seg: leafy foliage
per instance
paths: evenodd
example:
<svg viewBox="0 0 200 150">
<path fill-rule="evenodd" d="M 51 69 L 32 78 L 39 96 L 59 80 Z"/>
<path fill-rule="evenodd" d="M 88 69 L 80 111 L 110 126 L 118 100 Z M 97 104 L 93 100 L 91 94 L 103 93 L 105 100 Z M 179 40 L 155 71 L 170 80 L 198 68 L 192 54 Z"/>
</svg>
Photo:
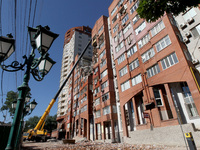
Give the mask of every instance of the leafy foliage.
<svg viewBox="0 0 200 150">
<path fill-rule="evenodd" d="M 8 93 L 7 91 L 7 96 L 6 100 L 1 108 L 1 111 L 8 110 L 10 114 L 10 116 L 13 116 L 14 114 L 14 108 L 13 110 L 12 105 L 13 101 L 17 100 L 18 96 L 18 93 L 13 91 L 9 91 Z"/>
<path fill-rule="evenodd" d="M 200 5 L 200 0 L 191 0 L 193 1 L 187 0 L 140 0 L 139 6 L 137 10 L 138 13 L 140 17 L 145 19 L 148 21 L 153 22 L 160 18 L 160 17 L 164 15 L 165 12 L 170 13 L 171 13 L 176 16 L 177 15 L 178 15 L 182 12 L 187 11 L 185 10 L 189 7 L 197 7 L 199 3 Z"/>
<path fill-rule="evenodd" d="M 35 116 L 34 117 L 30 117 L 28 120 L 27 122 L 26 120 L 25 129 L 23 130 L 28 131 L 28 129 L 34 129 L 38 122 L 40 118 L 41 117 Z"/>
<path fill-rule="evenodd" d="M 45 129 L 49 132 L 50 132 L 55 129 L 57 128 L 56 115 L 52 116 L 48 116 L 45 123 L 44 128 Z M 26 122 L 24 131 L 28 131 L 28 129 L 34 129 L 37 124 L 39 121 L 41 117 L 35 116 L 34 117 L 30 117 Z"/>
</svg>

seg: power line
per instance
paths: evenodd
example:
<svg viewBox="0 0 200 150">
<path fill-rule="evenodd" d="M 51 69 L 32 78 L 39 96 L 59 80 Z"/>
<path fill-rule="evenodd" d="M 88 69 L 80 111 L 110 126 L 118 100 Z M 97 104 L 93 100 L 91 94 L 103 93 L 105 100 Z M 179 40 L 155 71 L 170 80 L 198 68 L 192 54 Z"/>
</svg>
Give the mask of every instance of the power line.
<svg viewBox="0 0 200 150">
<path fill-rule="evenodd" d="M 34 13 L 32 25 L 32 28 L 34 26 L 35 16 L 36 12 L 37 0 L 36 0 L 35 4 Z"/>
<path fill-rule="evenodd" d="M 17 12 L 17 1 L 15 0 L 14 7 L 15 5 L 15 28 L 14 26 L 15 32 L 14 30 L 15 34 L 15 39 L 17 39 L 17 30 L 16 32 L 17 24 L 17 18 L 16 20 Z M 17 72 L 15 72 L 16 86 L 17 89 Z M 17 53 L 15 53 L 15 60 L 17 60 Z"/>
<path fill-rule="evenodd" d="M 28 21 L 28 26 L 30 26 L 30 22 L 31 10 L 32 0 L 30 0 L 29 14 Z M 28 52 L 29 54 L 30 50 L 28 50 L 28 33 L 27 31 L 26 42 L 26 54 Z"/>
<path fill-rule="evenodd" d="M 2 35 L 2 21 L 1 23 L 2 18 L 1 13 L 2 15 L 2 0 L 0 0 L 0 35 Z"/>
</svg>

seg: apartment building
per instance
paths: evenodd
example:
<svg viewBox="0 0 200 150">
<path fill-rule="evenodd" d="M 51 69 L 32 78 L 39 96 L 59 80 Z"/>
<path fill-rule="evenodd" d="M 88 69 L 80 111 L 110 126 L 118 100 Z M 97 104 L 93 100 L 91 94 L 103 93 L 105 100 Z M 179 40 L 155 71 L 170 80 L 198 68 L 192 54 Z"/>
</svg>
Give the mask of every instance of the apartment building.
<svg viewBox="0 0 200 150">
<path fill-rule="evenodd" d="M 151 129 L 161 127 L 179 125 L 178 118 L 182 124 L 193 123 L 195 127 L 200 128 L 200 120 L 199 116 L 200 112 L 200 98 L 198 82 L 199 75 L 193 73 L 195 69 L 194 65 L 189 57 L 189 53 L 187 47 L 182 39 L 179 30 L 175 21 L 171 14 L 166 14 L 156 22 L 150 23 L 140 18 L 136 11 L 139 1 L 127 0 L 114 0 L 108 9 L 110 22 L 111 34 L 112 39 L 111 42 L 113 53 L 114 64 L 116 71 L 120 105 L 123 131 L 124 137 L 129 137 L 129 134 L 137 130 Z"/>
<path fill-rule="evenodd" d="M 101 16 L 96 22 L 92 30 L 93 48 L 93 102 L 94 100 L 93 107 L 94 118 L 95 130 L 95 139 L 98 140 L 107 140 L 116 141 L 117 139 L 118 125 L 117 116 L 117 112 L 115 94 L 113 78 L 112 63 L 111 59 L 110 46 L 107 17 L 105 16 Z"/>
<path fill-rule="evenodd" d="M 81 54 L 81 53 L 90 40 L 91 38 L 91 28 L 83 26 L 81 27 L 75 27 L 70 29 L 66 32 L 64 41 L 63 54 L 61 70 L 60 85 L 61 86 L 64 81 L 72 68 L 76 56 Z M 75 92 L 76 94 L 76 91 L 74 91 L 74 79 L 76 79 L 77 74 L 73 73 L 70 78 L 70 79 L 65 85 L 63 89 L 58 98 L 58 103 L 57 118 L 59 135 L 57 136 L 60 138 L 69 137 L 73 135 L 73 132 L 69 133 L 69 130 L 72 131 L 72 117 L 73 103 L 74 97 L 73 93 Z M 92 48 L 93 47 L 89 46 L 83 57 L 82 62 L 83 65 L 89 66 L 90 63 L 92 59 Z M 66 135 L 66 130 L 68 130 L 67 134 Z M 76 99 L 79 97 L 77 96 L 78 97 L 74 99 Z"/>
<path fill-rule="evenodd" d="M 186 45 L 189 51 L 190 55 L 189 59 L 192 59 L 193 64 L 194 64 L 196 69 L 199 71 L 200 71 L 200 39 L 200 21 L 199 17 L 200 13 L 200 8 L 198 7 L 194 8 L 192 8 L 187 10 L 186 12 L 182 13 L 179 15 L 175 17 L 176 22 L 177 20 L 178 27 L 182 36 L 182 39 L 181 39 Z"/>
</svg>

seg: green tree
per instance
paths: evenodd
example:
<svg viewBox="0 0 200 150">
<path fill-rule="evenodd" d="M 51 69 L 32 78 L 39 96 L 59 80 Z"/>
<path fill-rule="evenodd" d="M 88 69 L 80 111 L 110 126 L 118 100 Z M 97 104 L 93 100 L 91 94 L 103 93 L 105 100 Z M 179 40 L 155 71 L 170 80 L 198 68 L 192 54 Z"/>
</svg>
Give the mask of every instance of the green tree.
<svg viewBox="0 0 200 150">
<path fill-rule="evenodd" d="M 28 129 L 34 129 L 38 122 L 40 118 L 41 117 L 35 116 L 34 117 L 30 117 L 26 122 L 24 131 L 28 131 Z"/>
<path fill-rule="evenodd" d="M 8 93 L 7 91 L 7 96 L 6 100 L 0 110 L 2 111 L 6 111 L 4 110 L 9 111 L 11 117 L 12 116 L 14 115 L 14 108 L 13 110 L 12 105 L 13 101 L 17 100 L 18 96 L 18 93 L 13 91 L 9 91 Z"/>
<path fill-rule="evenodd" d="M 165 12 L 170 13 L 171 13 L 176 16 L 182 12 L 187 11 L 185 10 L 189 7 L 197 7 L 199 3 L 200 5 L 200 0 L 164 0 L 140 0 L 139 6 L 137 10 L 138 13 L 140 17 L 145 19 L 151 22 L 153 22 L 160 18 L 160 17 L 164 15 Z"/>
<path fill-rule="evenodd" d="M 52 116 L 48 116 L 45 123 L 44 128 L 45 129 L 49 132 L 53 131 L 52 130 L 57 128 L 56 115 Z M 37 124 L 39 121 L 41 117 L 35 116 L 34 117 L 30 117 L 26 122 L 24 131 L 28 131 L 28 129 L 34 129 Z"/>
<path fill-rule="evenodd" d="M 51 133 L 52 131 L 53 130 L 57 128 L 57 121 L 56 120 L 57 116 L 55 115 L 53 116 L 48 116 L 45 124 L 44 129 L 48 130 L 47 131 Z"/>
</svg>

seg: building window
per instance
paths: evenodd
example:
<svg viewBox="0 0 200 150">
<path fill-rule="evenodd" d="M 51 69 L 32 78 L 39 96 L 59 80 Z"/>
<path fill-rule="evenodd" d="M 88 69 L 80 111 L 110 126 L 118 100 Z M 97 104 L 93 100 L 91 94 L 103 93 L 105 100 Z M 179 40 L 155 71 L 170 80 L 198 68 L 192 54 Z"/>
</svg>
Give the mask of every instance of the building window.
<svg viewBox="0 0 200 150">
<path fill-rule="evenodd" d="M 105 50 L 103 50 L 100 55 L 99 58 L 100 56 L 100 60 L 105 54 Z"/>
<path fill-rule="evenodd" d="M 137 68 L 138 66 L 139 68 L 139 62 L 138 58 L 136 59 L 129 64 L 129 67 L 130 71 L 131 71 Z"/>
<path fill-rule="evenodd" d="M 129 23 L 123 30 L 123 34 L 124 34 L 131 28 L 131 24 Z"/>
<path fill-rule="evenodd" d="M 125 54 L 123 54 L 117 59 L 118 61 L 118 65 L 124 61 L 125 59 Z"/>
<path fill-rule="evenodd" d="M 178 64 L 178 60 L 177 57 L 175 53 L 173 53 L 171 54 L 163 59 L 162 58 L 161 63 L 163 70 L 164 70 L 176 64 L 177 62 Z"/>
<path fill-rule="evenodd" d="M 120 51 L 123 47 L 124 45 L 123 40 L 122 42 L 118 44 L 115 48 L 116 53 Z"/>
<path fill-rule="evenodd" d="M 193 7 L 192 10 L 191 8 L 188 12 L 187 10 L 187 13 L 184 14 L 183 17 L 186 22 L 187 20 L 192 18 L 197 15 L 197 14 L 194 9 Z"/>
<path fill-rule="evenodd" d="M 118 25 L 117 23 L 113 29 L 113 33 L 116 33 L 114 32 L 118 31 Z"/>
<path fill-rule="evenodd" d="M 131 15 L 134 11 L 135 12 L 139 5 L 139 1 L 138 1 L 131 7 L 130 12 Z"/>
<path fill-rule="evenodd" d="M 102 62 L 100 64 L 100 68 L 101 68 L 106 65 L 106 59 L 102 60 Z"/>
<path fill-rule="evenodd" d="M 137 35 L 142 31 L 144 30 L 146 26 L 146 22 L 145 21 L 141 23 L 135 30 L 136 35 Z"/>
<path fill-rule="evenodd" d="M 96 94 L 100 92 L 100 88 L 98 86 L 95 90 L 94 88 L 94 94 Z"/>
<path fill-rule="evenodd" d="M 148 34 L 146 35 L 145 35 L 142 39 L 138 41 L 138 45 L 139 49 L 143 47 L 145 45 L 150 41 L 150 35 Z"/>
<path fill-rule="evenodd" d="M 101 90 L 105 90 L 103 89 L 105 88 L 108 86 L 108 82 L 107 81 L 101 84 Z"/>
<path fill-rule="evenodd" d="M 151 29 L 151 33 L 152 37 L 159 33 L 161 30 L 165 28 L 165 26 L 163 22 L 164 21 L 160 21 L 158 24 Z"/>
<path fill-rule="evenodd" d="M 194 38 L 196 38 L 200 36 L 200 24 L 198 25 L 192 29 L 191 28 L 192 35 L 193 33 Z"/>
<path fill-rule="evenodd" d="M 105 93 L 107 94 L 102 95 L 102 102 L 104 102 L 108 100 L 109 98 L 109 93 Z"/>
<path fill-rule="evenodd" d="M 155 54 L 154 48 L 153 47 L 151 48 L 141 55 L 143 63 L 145 62 L 154 56 Z"/>
<path fill-rule="evenodd" d="M 193 99 L 188 86 L 187 83 L 181 83 L 182 93 L 184 97 L 185 106 L 187 111 L 190 118 L 193 117 L 198 117 L 199 115 L 198 116 L 198 112 L 197 110 Z"/>
<path fill-rule="evenodd" d="M 81 104 L 87 100 L 87 94 L 85 97 L 81 99 Z"/>
<path fill-rule="evenodd" d="M 100 77 L 101 79 L 107 75 L 107 69 L 101 73 Z"/>
<path fill-rule="evenodd" d="M 157 52 L 158 52 L 165 48 L 172 43 L 171 42 L 171 41 L 168 35 L 166 36 L 160 40 L 160 41 L 155 44 Z"/>
<path fill-rule="evenodd" d="M 138 14 L 132 19 L 134 25 L 140 18 Z"/>
<path fill-rule="evenodd" d="M 127 66 L 123 67 L 122 69 L 120 69 L 119 73 L 120 77 L 124 76 L 128 71 L 127 70 Z"/>
<path fill-rule="evenodd" d="M 94 74 L 96 74 L 98 72 L 98 68 L 97 66 L 94 70 Z"/>
<path fill-rule="evenodd" d="M 147 70 L 147 74 L 148 78 L 149 78 L 159 73 L 160 71 L 158 64 L 155 64 L 155 65 L 151 67 L 148 69 Z"/>
<path fill-rule="evenodd" d="M 126 20 L 127 22 L 129 18 L 127 13 L 123 18 L 122 20 L 122 24 L 123 26 L 126 22 Z"/>
<path fill-rule="evenodd" d="M 132 78 L 131 83 L 132 81 L 132 86 L 136 86 L 134 85 L 138 84 L 142 82 L 142 79 L 141 74 L 138 75 Z"/>
<path fill-rule="evenodd" d="M 112 20 L 112 25 L 118 18 L 118 13 Z"/>
<path fill-rule="evenodd" d="M 99 49 L 101 49 L 105 44 L 104 40 L 99 46 Z"/>
<path fill-rule="evenodd" d="M 118 5 L 119 8 L 120 6 L 121 5 L 122 5 L 124 1 L 125 0 L 119 0 Z"/>
<path fill-rule="evenodd" d="M 94 106 L 96 106 L 100 104 L 100 98 L 97 98 L 94 103 Z"/>
<path fill-rule="evenodd" d="M 110 113 L 110 106 L 107 106 L 103 108 L 103 115 L 111 114 Z"/>
<path fill-rule="evenodd" d="M 95 111 L 95 118 L 97 118 L 101 117 L 101 111 L 99 110 L 97 111 Z"/>
<path fill-rule="evenodd" d="M 115 6 L 115 7 L 111 12 L 111 17 L 117 10 L 117 6 Z"/>
<path fill-rule="evenodd" d="M 121 37 L 122 33 L 121 31 L 119 32 L 118 33 L 114 38 L 114 42 L 119 42 L 119 38 Z"/>
<path fill-rule="evenodd" d="M 157 107 L 158 106 L 159 107 L 163 105 L 161 97 L 160 90 L 157 88 L 153 88 L 154 95 Z"/>
<path fill-rule="evenodd" d="M 75 118 L 76 115 L 76 111 L 74 111 L 73 115 Z"/>
<path fill-rule="evenodd" d="M 136 52 L 137 52 L 137 48 L 135 44 L 134 46 L 130 48 L 127 52 L 127 57 L 129 58 L 131 56 Z"/>
<path fill-rule="evenodd" d="M 98 35 L 103 29 L 103 24 L 99 30 L 98 31 Z"/>
<path fill-rule="evenodd" d="M 128 79 L 126 82 L 125 80 L 125 82 L 121 84 L 121 90 L 122 92 L 130 88 L 130 84 Z"/>
<path fill-rule="evenodd" d="M 80 111 L 82 112 L 80 113 L 87 111 L 87 105 L 86 105 L 82 107 Z"/>
</svg>

